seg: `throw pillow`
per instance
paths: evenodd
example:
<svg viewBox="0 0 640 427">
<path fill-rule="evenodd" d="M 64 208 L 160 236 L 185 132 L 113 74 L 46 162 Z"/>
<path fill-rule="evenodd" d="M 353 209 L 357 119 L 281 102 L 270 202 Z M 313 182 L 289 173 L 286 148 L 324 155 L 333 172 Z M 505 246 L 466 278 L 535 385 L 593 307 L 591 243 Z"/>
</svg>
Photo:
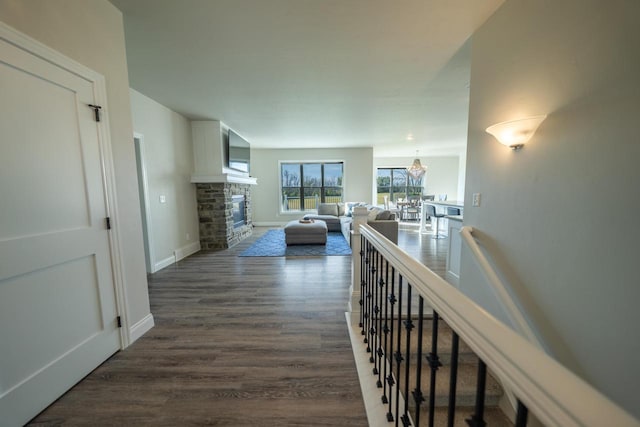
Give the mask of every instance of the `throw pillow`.
<svg viewBox="0 0 640 427">
<path fill-rule="evenodd" d="M 345 216 L 350 217 L 354 216 L 353 215 L 353 209 L 354 207 L 364 205 L 364 203 L 360 202 L 348 202 L 350 203 L 346 203 Z"/>
<path fill-rule="evenodd" d="M 337 203 L 338 212 L 338 216 L 344 216 L 346 211 L 346 208 L 345 203 Z"/>
<path fill-rule="evenodd" d="M 320 203 L 318 207 L 318 214 L 321 215 L 329 215 L 338 216 L 338 208 L 336 203 Z"/>
</svg>

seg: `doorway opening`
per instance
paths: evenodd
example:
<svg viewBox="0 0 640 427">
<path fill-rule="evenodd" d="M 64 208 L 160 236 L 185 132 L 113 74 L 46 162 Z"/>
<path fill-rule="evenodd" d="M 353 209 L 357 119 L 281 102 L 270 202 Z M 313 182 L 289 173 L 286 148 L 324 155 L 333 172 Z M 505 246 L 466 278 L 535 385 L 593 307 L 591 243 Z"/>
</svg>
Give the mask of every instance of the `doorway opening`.
<svg viewBox="0 0 640 427">
<path fill-rule="evenodd" d="M 142 224 L 146 270 L 148 274 L 155 272 L 153 249 L 151 238 L 152 234 L 150 229 L 151 223 L 147 170 L 145 160 L 145 155 L 144 136 L 138 133 L 134 133 L 134 140 L 136 160 L 140 208 Z"/>
</svg>

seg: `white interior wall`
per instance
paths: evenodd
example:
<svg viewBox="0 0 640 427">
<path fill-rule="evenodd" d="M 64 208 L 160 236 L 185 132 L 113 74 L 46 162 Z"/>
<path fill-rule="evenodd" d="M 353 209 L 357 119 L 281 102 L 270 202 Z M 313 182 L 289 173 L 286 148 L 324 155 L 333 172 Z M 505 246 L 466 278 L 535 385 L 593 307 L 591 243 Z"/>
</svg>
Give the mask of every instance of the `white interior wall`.
<svg viewBox="0 0 640 427">
<path fill-rule="evenodd" d="M 638 163 L 640 156 L 636 125 L 640 100 L 640 33 L 637 29 L 640 2 L 585 0 L 507 1 L 474 35 L 473 44 L 466 186 L 465 224 L 473 226 L 481 241 L 559 361 L 573 370 L 639 418 L 640 406 L 637 390 L 640 379 L 638 332 L 640 291 L 637 265 L 640 234 L 636 213 L 640 212 L 640 170 Z M 513 151 L 497 143 L 484 129 L 494 123 L 536 114 L 549 114 L 533 138 L 521 151 Z M 499 311 L 467 250 L 462 253 L 461 289 L 494 313 Z M 482 193 L 482 207 L 470 207 L 471 193 Z"/>
<path fill-rule="evenodd" d="M 447 194 L 448 200 L 457 200 L 458 192 L 459 167 L 460 163 L 458 156 L 435 157 L 425 157 L 419 156 L 422 165 L 427 167 L 425 178 L 424 195 L 431 194 L 436 195 Z M 376 157 L 374 160 L 374 176 L 378 168 L 385 167 L 409 167 L 413 162 L 416 157 Z M 375 185 L 372 191 L 376 192 Z"/>
<path fill-rule="evenodd" d="M 119 221 L 116 225 L 121 239 L 124 283 L 128 304 L 128 320 L 132 325 L 144 319 L 149 313 L 149 304 L 141 226 L 132 125 L 122 15 L 112 4 L 105 0 L 86 1 L 82 0 L 49 1 L 25 0 L 0 0 L 0 20 L 9 25 L 105 76 L 108 102 L 108 107 L 105 111 L 109 120 L 113 160 L 114 160 L 118 215 Z"/>
<path fill-rule="evenodd" d="M 373 183 L 372 178 L 373 150 L 369 148 L 350 148 L 342 149 L 251 149 L 251 175 L 257 178 L 259 184 L 252 189 L 253 222 L 257 225 L 277 225 L 301 217 L 301 213 L 280 213 L 279 166 L 279 161 L 344 161 L 344 201 L 362 201 L 371 203 L 372 199 Z"/>
<path fill-rule="evenodd" d="M 134 130 L 144 136 L 145 154 L 145 162 L 147 170 L 149 209 L 154 257 L 151 264 L 161 268 L 173 257 L 176 250 L 190 252 L 199 241 L 197 208 L 195 186 L 189 181 L 193 170 L 193 156 L 190 121 L 184 117 L 131 88 L 131 105 Z M 164 196 L 165 203 L 160 202 L 160 196 Z"/>
<path fill-rule="evenodd" d="M 458 186 L 456 194 L 456 200 L 460 201 L 464 201 L 465 190 L 466 170 L 466 151 L 459 156 L 458 173 Z"/>
</svg>

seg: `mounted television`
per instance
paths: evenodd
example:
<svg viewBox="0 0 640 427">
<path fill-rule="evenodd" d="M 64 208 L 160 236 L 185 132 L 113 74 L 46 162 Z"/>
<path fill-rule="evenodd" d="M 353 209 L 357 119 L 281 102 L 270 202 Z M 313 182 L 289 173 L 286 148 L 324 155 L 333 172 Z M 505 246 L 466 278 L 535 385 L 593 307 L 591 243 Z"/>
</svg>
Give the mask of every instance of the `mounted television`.
<svg viewBox="0 0 640 427">
<path fill-rule="evenodd" d="M 229 130 L 228 144 L 227 149 L 227 168 L 242 172 L 249 173 L 250 169 L 250 143 L 231 130 Z"/>
</svg>

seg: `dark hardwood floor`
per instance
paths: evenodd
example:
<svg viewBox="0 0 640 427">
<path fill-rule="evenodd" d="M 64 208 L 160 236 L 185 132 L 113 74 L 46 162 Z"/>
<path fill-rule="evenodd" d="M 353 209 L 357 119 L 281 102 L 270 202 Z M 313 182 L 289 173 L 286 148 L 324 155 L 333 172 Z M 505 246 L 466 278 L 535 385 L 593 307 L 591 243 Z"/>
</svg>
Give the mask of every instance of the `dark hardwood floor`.
<svg viewBox="0 0 640 427">
<path fill-rule="evenodd" d="M 347 307 L 351 257 L 340 256 L 320 257 L 237 257 L 267 228 L 256 228 L 253 236 L 231 249 L 213 253 L 198 253 L 149 277 L 150 302 L 156 326 L 126 350 L 118 352 L 33 420 L 31 426 L 80 425 L 137 425 L 172 426 L 205 425 L 228 426 L 365 426 L 367 421 L 344 316 Z M 444 272 L 445 240 L 436 241 L 412 231 L 415 227 L 401 225 L 400 246 L 416 257 L 431 261 Z"/>
<path fill-rule="evenodd" d="M 433 239 L 433 235 L 429 233 L 425 234 L 419 232 L 420 228 L 418 223 L 412 222 L 401 222 L 399 226 L 398 246 L 413 257 L 419 260 L 444 279 L 446 270 L 446 256 L 448 248 L 448 238 L 437 239 Z"/>
</svg>

